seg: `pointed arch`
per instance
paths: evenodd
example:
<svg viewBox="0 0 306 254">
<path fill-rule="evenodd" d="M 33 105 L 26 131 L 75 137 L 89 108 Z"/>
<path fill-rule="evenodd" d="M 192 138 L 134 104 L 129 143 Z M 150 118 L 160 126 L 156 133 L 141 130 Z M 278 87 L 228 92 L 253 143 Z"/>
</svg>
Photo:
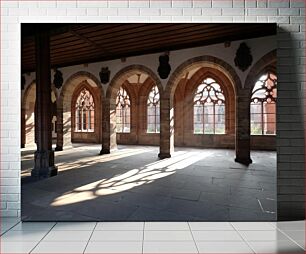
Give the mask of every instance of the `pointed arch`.
<svg viewBox="0 0 306 254">
<path fill-rule="evenodd" d="M 149 68 L 143 65 L 130 65 L 122 69 L 115 74 L 110 83 L 106 92 L 106 103 L 103 110 L 104 113 L 103 124 L 106 130 L 103 134 L 103 144 L 101 154 L 109 153 L 111 149 L 116 149 L 117 145 L 116 121 L 116 100 L 117 94 L 120 88 L 126 81 L 130 76 L 137 74 L 146 74 L 151 81 L 157 86 L 161 93 L 163 89 L 161 82 L 155 73 Z M 130 137 L 134 136 L 135 137 L 130 139 L 134 142 L 138 142 L 137 139 L 138 128 L 136 128 L 135 133 L 129 133 Z M 122 138 L 124 134 L 120 133 L 117 134 Z M 132 124 L 132 129 L 134 125 L 136 124 Z M 136 97 L 134 101 L 136 103 Z M 132 118 L 133 120 L 133 113 Z"/>
<path fill-rule="evenodd" d="M 244 87 L 245 90 L 246 88 L 249 92 L 250 98 L 254 86 L 255 86 L 256 81 L 266 72 L 271 72 L 275 74 L 276 74 L 276 58 L 277 60 L 276 50 L 273 50 L 266 54 L 255 63 L 250 70 L 245 80 Z"/>
<path fill-rule="evenodd" d="M 95 96 L 97 114 L 95 114 L 95 120 L 96 124 L 95 133 L 89 134 L 87 138 L 89 142 L 93 142 L 101 143 L 102 129 L 101 124 L 100 124 L 102 116 L 102 103 L 104 96 L 104 91 L 100 81 L 96 76 L 89 72 L 85 71 L 80 71 L 71 75 L 64 83 L 60 93 L 57 111 L 58 116 L 57 127 L 58 131 L 57 136 L 58 150 L 61 150 L 64 145 L 70 145 L 72 141 L 78 142 L 82 142 L 86 139 L 79 136 L 81 135 L 75 135 L 72 124 L 73 122 L 73 114 L 71 114 L 72 104 L 73 95 L 76 90 L 82 86 L 86 86 L 91 89 L 91 93 Z"/>
<path fill-rule="evenodd" d="M 181 79 L 186 76 L 187 73 L 191 70 L 198 67 L 207 67 L 213 69 L 218 70 L 224 74 L 227 77 L 235 92 L 236 95 L 238 91 L 242 86 L 241 81 L 239 77 L 233 67 L 223 60 L 220 59 L 213 56 L 206 55 L 192 58 L 184 62 L 176 68 L 170 77 L 165 89 L 165 96 L 170 99 L 170 103 L 172 106 L 175 91 L 180 80 Z"/>
<path fill-rule="evenodd" d="M 114 99 L 120 87 L 125 81 L 130 76 L 134 74 L 143 73 L 148 75 L 153 81 L 157 86 L 160 92 L 164 91 L 163 90 L 163 87 L 160 80 L 154 72 L 149 68 L 143 65 L 128 65 L 130 66 L 125 67 L 116 73 L 112 79 L 107 90 L 106 94 L 106 98 L 110 99 Z"/>
</svg>

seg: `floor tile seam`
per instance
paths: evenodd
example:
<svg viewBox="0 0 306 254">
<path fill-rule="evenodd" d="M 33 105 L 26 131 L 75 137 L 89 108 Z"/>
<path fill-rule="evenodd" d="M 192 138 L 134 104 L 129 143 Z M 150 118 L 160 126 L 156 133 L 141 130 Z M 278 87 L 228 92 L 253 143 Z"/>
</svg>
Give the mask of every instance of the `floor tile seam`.
<svg viewBox="0 0 306 254">
<path fill-rule="evenodd" d="M 284 232 L 306 232 L 306 230 L 304 229 L 289 229 L 275 228 L 277 229 Z"/>
<path fill-rule="evenodd" d="M 284 234 L 287 238 L 300 247 L 305 251 L 305 247 L 306 246 L 302 246 L 296 241 L 291 237 L 288 235 L 282 230 L 278 228 L 277 229 L 277 230 Z M 304 241 L 304 245 L 305 245 L 305 243 Z M 303 240 L 305 241 L 305 239 Z"/>
<path fill-rule="evenodd" d="M 180 240 L 172 239 L 162 240 L 158 239 L 160 240 L 144 240 L 144 242 L 194 242 L 194 241 L 193 239 L 187 240 Z"/>
<path fill-rule="evenodd" d="M 145 223 L 146 223 L 144 220 L 142 228 L 143 236 L 142 234 L 143 238 L 142 236 L 141 250 L 141 253 L 143 254 L 144 252 L 144 239 L 145 227 Z"/>
<path fill-rule="evenodd" d="M 239 231 L 275 231 L 276 227 L 268 221 L 257 221 L 260 222 L 264 222 L 270 224 L 268 225 L 272 225 L 273 228 L 271 229 L 240 229 L 235 227 L 234 223 L 236 223 L 238 222 L 230 222 L 230 223 L 234 229 L 234 230 Z M 249 223 L 248 221 L 244 222 L 243 220 L 242 223 Z M 256 221 L 251 221 L 254 222 L 258 222 Z M 239 223 L 240 223 L 239 221 L 238 224 Z"/>
<path fill-rule="evenodd" d="M 192 236 L 193 241 L 196 247 L 197 253 L 200 253 L 197 243 L 195 240 L 191 227 L 189 223 L 190 222 L 187 222 L 190 232 Z"/>
<path fill-rule="evenodd" d="M 98 222 L 96 222 L 94 227 L 89 238 L 83 251 L 83 254 L 85 253 L 88 245 L 92 236 L 95 231 L 96 226 L 97 228 Z"/>
<path fill-rule="evenodd" d="M 120 229 L 108 230 L 104 229 L 104 230 L 99 229 L 95 229 L 94 232 L 142 232 L 145 230 L 141 229 L 136 229 L 138 230 L 134 229 Z"/>
<path fill-rule="evenodd" d="M 143 239 L 145 240 L 139 239 L 135 240 L 121 239 L 117 240 L 119 239 L 115 240 L 92 240 L 88 242 L 142 242 L 140 241 L 147 242 L 193 242 L 193 240 L 177 240 L 173 239 L 165 240 L 147 240 Z M 57 241 L 52 241 L 54 242 L 55 242 Z M 47 241 L 50 242 L 51 242 L 51 241 Z"/>
<path fill-rule="evenodd" d="M 39 244 L 40 243 L 41 243 L 44 238 L 48 235 L 55 226 L 57 223 L 55 223 L 49 230 L 37 243 L 29 252 L 29 253 L 33 253 L 33 252 L 35 249 Z"/>
<path fill-rule="evenodd" d="M 8 232 L 20 223 L 23 222 L 21 220 L 17 222 L 10 227 L 2 233 L 0 235 L 1 236 Z"/>
<path fill-rule="evenodd" d="M 253 253 L 256 253 L 255 249 L 251 246 L 251 245 L 242 235 L 239 230 L 235 228 L 233 224 L 231 222 L 231 224 L 237 233 L 241 238 L 244 243 L 251 249 Z"/>
<path fill-rule="evenodd" d="M 154 229 L 150 230 L 152 229 L 146 229 L 148 230 L 144 230 L 144 232 L 154 232 L 158 231 L 167 232 L 165 231 L 174 232 L 179 232 L 177 231 L 182 232 L 188 232 L 191 230 L 189 229 L 183 229 L 185 230 L 179 229 Z"/>
</svg>

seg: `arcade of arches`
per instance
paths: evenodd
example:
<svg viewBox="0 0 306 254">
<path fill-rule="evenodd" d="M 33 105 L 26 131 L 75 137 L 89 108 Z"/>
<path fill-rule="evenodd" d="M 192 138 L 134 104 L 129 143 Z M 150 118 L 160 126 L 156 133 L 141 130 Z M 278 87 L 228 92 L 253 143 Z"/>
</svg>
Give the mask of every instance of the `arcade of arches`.
<svg viewBox="0 0 306 254">
<path fill-rule="evenodd" d="M 192 220 L 276 220 L 276 114 L 277 92 L 276 51 L 272 50 L 262 55 L 248 70 L 244 79 L 239 76 L 235 67 L 219 57 L 201 55 L 187 59 L 173 69 L 167 80 L 162 80 L 154 70 L 144 64 L 129 64 L 113 72 L 108 85 L 101 84 L 99 77 L 91 71 L 80 70 L 66 74 L 60 90 L 51 84 L 50 90 L 40 84 L 39 75 L 28 81 L 22 94 L 22 178 L 42 179 L 23 183 L 23 220 Z M 31 153 L 36 143 L 38 151 L 49 151 L 45 153 Z M 43 115 L 51 116 L 46 120 Z"/>
<path fill-rule="evenodd" d="M 276 118 L 276 99 L 277 79 L 275 71 L 275 56 L 273 51 L 270 55 L 270 63 L 257 71 L 250 79 L 254 80 L 253 84 L 243 89 L 240 82 L 235 83 L 235 76 L 217 64 L 213 65 L 206 60 L 198 60 L 173 74 L 174 79 L 168 81 L 167 88 L 163 88 L 155 74 L 151 77 L 149 71 L 143 66 L 131 66 L 125 70 L 120 71 L 114 78 L 105 94 L 100 82 L 92 74 L 84 72 L 74 74 L 66 82 L 60 93 L 53 85 L 51 94 L 52 106 L 52 138 L 57 150 L 61 150 L 72 143 L 95 143 L 102 144 L 101 153 L 108 153 L 119 144 L 130 145 L 151 145 L 160 146 L 160 157 L 170 157 L 174 146 L 182 147 L 217 148 L 229 148 L 239 150 L 244 150 L 249 154 L 250 149 L 275 150 Z M 35 79 L 25 90 L 22 101 L 23 122 L 22 137 L 22 147 L 29 146 L 35 144 Z M 237 161 L 245 164 L 250 163 L 250 155 L 240 158 L 236 153 Z M 166 137 L 160 143 L 160 137 L 163 133 Z M 173 110 L 172 120 L 168 118 Z M 167 110 L 171 104 L 172 110 Z M 240 114 L 245 114 L 241 120 Z"/>
</svg>

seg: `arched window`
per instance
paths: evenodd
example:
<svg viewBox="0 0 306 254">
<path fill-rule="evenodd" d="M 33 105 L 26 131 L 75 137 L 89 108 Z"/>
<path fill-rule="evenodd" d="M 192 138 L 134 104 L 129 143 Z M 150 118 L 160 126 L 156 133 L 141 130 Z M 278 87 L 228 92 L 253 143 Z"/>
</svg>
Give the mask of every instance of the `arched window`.
<svg viewBox="0 0 306 254">
<path fill-rule="evenodd" d="M 276 135 L 276 108 L 277 86 L 277 77 L 272 73 L 268 72 L 260 77 L 256 83 L 254 87 L 252 92 L 250 109 L 251 111 L 251 135 Z"/>
<path fill-rule="evenodd" d="M 194 99 L 194 134 L 225 134 L 225 98 L 222 90 L 220 85 L 213 79 L 208 77 L 199 85 L 195 94 Z"/>
<path fill-rule="evenodd" d="M 85 88 L 83 89 L 82 89 L 76 101 L 75 108 L 75 131 L 78 132 L 94 132 L 94 117 L 95 111 L 94 100 L 92 94 Z"/>
<path fill-rule="evenodd" d="M 160 131 L 160 98 L 159 91 L 157 86 L 154 86 L 151 90 L 148 97 L 147 102 L 147 132 L 150 133 L 159 133 Z"/>
<path fill-rule="evenodd" d="M 131 105 L 129 97 L 126 91 L 126 90 L 121 87 L 120 88 L 117 94 L 116 105 L 116 131 L 118 132 L 129 133 L 130 131 L 130 107 Z"/>
</svg>

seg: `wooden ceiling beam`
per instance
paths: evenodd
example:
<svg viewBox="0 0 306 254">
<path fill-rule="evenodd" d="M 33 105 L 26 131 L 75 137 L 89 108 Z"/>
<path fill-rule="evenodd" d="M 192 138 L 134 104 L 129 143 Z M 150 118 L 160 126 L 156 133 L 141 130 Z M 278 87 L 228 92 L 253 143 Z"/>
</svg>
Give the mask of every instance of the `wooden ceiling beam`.
<svg viewBox="0 0 306 254">
<path fill-rule="evenodd" d="M 100 45 L 99 45 L 92 40 L 80 34 L 72 29 L 69 32 L 80 39 L 94 48 L 100 51 L 105 54 L 109 54 L 109 52 L 104 48 Z"/>
</svg>

